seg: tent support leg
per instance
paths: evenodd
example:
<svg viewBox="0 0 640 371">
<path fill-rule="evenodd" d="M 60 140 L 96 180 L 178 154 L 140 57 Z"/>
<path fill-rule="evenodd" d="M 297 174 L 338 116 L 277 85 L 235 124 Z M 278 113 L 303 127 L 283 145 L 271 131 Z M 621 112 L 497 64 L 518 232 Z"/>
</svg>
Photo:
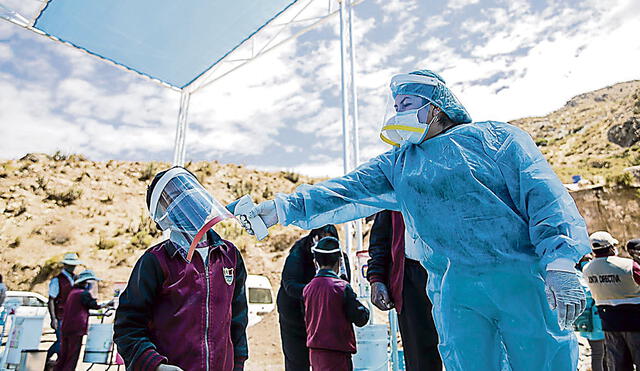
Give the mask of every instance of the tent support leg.
<svg viewBox="0 0 640 371">
<path fill-rule="evenodd" d="M 353 0 L 345 0 L 348 13 L 347 21 L 349 38 L 348 39 L 348 48 L 350 52 L 350 58 L 349 62 L 350 66 L 351 110 L 351 114 L 352 134 L 350 138 L 352 142 L 352 148 L 351 169 L 355 169 L 359 164 L 360 160 L 359 155 L 359 141 L 358 118 L 358 113 L 357 90 L 355 70 L 356 59 L 355 54 L 355 46 L 353 40 Z M 355 236 L 356 251 L 360 251 L 364 250 L 363 245 L 363 241 L 362 220 L 358 220 L 354 222 L 355 226 Z"/>
<path fill-rule="evenodd" d="M 184 166 L 186 152 L 186 148 L 185 144 L 186 140 L 187 122 L 190 99 L 191 93 L 183 90 L 181 91 L 180 106 L 176 130 L 174 146 L 173 163 L 174 166 Z"/>
<path fill-rule="evenodd" d="M 350 170 L 351 144 L 348 117 L 349 107 L 348 102 L 347 75 L 346 62 L 347 64 L 347 45 L 345 31 L 345 22 L 347 17 L 345 0 L 340 1 L 339 22 L 340 20 L 340 29 L 341 85 L 342 128 L 343 134 L 343 170 L 346 175 Z M 346 250 L 349 257 L 353 265 L 353 260 L 354 254 L 352 246 L 352 227 L 351 223 L 346 223 L 345 228 Z"/>
</svg>

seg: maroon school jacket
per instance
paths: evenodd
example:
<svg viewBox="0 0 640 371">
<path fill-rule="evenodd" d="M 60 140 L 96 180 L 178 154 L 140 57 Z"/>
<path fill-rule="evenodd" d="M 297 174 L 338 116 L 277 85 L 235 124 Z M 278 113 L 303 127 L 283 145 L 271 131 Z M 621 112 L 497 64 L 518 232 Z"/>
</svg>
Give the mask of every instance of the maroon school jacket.
<svg viewBox="0 0 640 371">
<path fill-rule="evenodd" d="M 99 305 L 86 288 L 73 287 L 68 295 L 64 309 L 65 317 L 61 327 L 61 333 L 65 336 L 82 336 L 86 334 L 88 329 L 89 309 L 98 309 Z"/>
<path fill-rule="evenodd" d="M 369 318 L 369 312 L 362 304 L 357 301 L 356 296 L 348 283 L 336 275 L 332 270 L 321 269 L 303 291 L 305 314 L 305 321 L 307 333 L 307 347 L 311 349 L 319 349 L 351 353 L 356 353 L 356 343 L 353 325 L 364 326 Z"/>
</svg>

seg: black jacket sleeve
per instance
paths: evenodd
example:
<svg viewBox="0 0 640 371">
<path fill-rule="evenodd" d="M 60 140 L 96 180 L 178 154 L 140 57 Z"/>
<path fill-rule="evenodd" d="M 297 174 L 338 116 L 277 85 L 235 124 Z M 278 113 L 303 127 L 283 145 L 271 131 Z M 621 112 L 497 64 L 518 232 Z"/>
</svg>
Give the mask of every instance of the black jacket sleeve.
<svg viewBox="0 0 640 371">
<path fill-rule="evenodd" d="M 127 364 L 127 369 L 137 369 L 136 364 L 139 358 L 156 357 L 162 356 L 156 353 L 156 347 L 150 340 L 147 324 L 152 316 L 153 303 L 164 279 L 162 270 L 157 259 L 153 254 L 146 252 L 138 261 L 134 267 L 126 288 L 119 298 L 119 304 L 116 312 L 114 324 L 114 340 L 120 353 Z"/>
<path fill-rule="evenodd" d="M 87 290 L 86 290 L 84 291 L 83 291 L 80 298 L 81 300 L 82 305 L 88 309 L 100 309 L 100 305 L 98 304 L 96 299 L 92 297 L 91 293 Z"/>
<path fill-rule="evenodd" d="M 248 307 L 246 293 L 246 285 L 247 273 L 242 256 L 237 249 L 236 280 L 232 304 L 231 337 L 234 348 L 234 356 L 236 364 L 240 366 L 248 357 L 248 345 L 246 333 L 246 329 L 248 324 Z"/>
<path fill-rule="evenodd" d="M 388 283 L 390 271 L 392 235 L 392 220 L 390 211 L 385 210 L 378 213 L 375 218 L 371 231 L 370 237 L 369 252 L 370 258 L 368 261 L 367 278 L 369 282 L 379 282 Z"/>
<path fill-rule="evenodd" d="M 303 300 L 303 290 L 306 285 L 304 274 L 304 260 L 301 255 L 301 252 L 299 248 L 294 248 L 287 257 L 283 268 L 281 284 L 288 296 L 302 300 Z"/>
<path fill-rule="evenodd" d="M 348 256 L 349 255 L 345 252 L 343 252 L 343 256 L 346 272 L 346 276 L 344 275 L 342 275 L 339 277 L 348 282 L 351 282 L 351 271 L 350 262 Z"/>
<path fill-rule="evenodd" d="M 364 326 L 368 322 L 370 314 L 369 310 L 361 303 L 357 299 L 356 295 L 350 285 L 347 285 L 344 294 L 344 307 L 347 318 L 351 322 L 360 327 Z"/>
</svg>

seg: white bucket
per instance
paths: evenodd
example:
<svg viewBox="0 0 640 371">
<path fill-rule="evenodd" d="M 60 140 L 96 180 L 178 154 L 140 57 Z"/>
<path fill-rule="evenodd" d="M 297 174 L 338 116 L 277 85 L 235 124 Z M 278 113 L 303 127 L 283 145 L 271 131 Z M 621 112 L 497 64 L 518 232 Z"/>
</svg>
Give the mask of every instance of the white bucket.
<svg viewBox="0 0 640 371">
<path fill-rule="evenodd" d="M 356 328 L 357 353 L 353 357 L 354 370 L 365 371 L 384 371 L 388 370 L 388 348 L 389 342 L 387 325 L 383 324 L 371 324 L 360 328 Z"/>
<path fill-rule="evenodd" d="M 113 341 L 113 324 L 90 324 L 88 333 L 83 361 L 87 363 L 106 364 L 110 363 L 109 356 Z"/>
</svg>

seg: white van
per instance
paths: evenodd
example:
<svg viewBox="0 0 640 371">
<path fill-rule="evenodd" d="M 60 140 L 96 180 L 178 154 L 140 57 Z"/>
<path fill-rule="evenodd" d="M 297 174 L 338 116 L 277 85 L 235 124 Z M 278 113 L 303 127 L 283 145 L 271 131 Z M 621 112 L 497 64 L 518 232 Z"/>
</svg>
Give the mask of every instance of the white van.
<svg viewBox="0 0 640 371">
<path fill-rule="evenodd" d="M 260 275 L 248 275 L 246 281 L 246 294 L 248 303 L 249 321 L 249 326 L 254 325 L 261 321 L 261 316 L 269 313 L 275 309 L 272 287 L 268 278 Z"/>
</svg>

